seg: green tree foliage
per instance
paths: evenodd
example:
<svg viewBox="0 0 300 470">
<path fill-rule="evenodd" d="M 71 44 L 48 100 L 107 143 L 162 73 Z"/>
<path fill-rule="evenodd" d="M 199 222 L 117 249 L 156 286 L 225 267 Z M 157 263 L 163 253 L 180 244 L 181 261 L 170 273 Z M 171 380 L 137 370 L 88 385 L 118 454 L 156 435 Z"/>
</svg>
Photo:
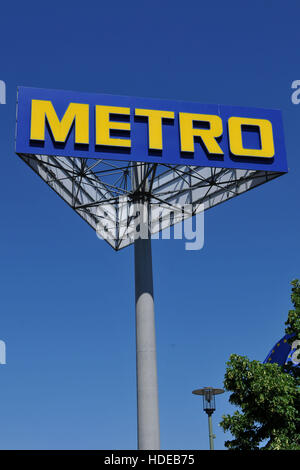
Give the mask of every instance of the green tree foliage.
<svg viewBox="0 0 300 470">
<path fill-rule="evenodd" d="M 225 442 L 226 448 L 234 450 L 300 450 L 300 367 L 289 365 L 280 366 L 275 363 L 264 364 L 258 361 L 250 361 L 247 357 L 233 354 L 227 364 L 224 383 L 225 390 L 232 392 L 229 399 L 230 403 L 238 407 L 234 414 L 224 416 L 220 424 L 224 431 L 230 431 L 234 439 Z M 291 282 L 292 288 L 291 299 L 295 309 L 289 311 L 286 323 L 286 334 L 293 334 L 293 338 L 288 341 L 292 344 L 296 339 L 300 340 L 300 283 L 298 279 Z M 297 353 L 300 357 L 300 347 L 298 346 Z"/>
</svg>

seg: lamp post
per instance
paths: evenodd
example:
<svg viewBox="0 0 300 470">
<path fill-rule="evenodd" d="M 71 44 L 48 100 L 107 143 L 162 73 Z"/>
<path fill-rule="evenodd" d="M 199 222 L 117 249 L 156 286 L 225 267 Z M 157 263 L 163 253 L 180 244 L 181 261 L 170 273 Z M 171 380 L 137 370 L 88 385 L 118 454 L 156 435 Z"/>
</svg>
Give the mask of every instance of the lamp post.
<svg viewBox="0 0 300 470">
<path fill-rule="evenodd" d="M 194 390 L 192 393 L 196 395 L 203 395 L 203 410 L 207 413 L 208 417 L 209 435 L 210 450 L 214 450 L 214 444 L 213 440 L 215 437 L 213 433 L 212 422 L 212 415 L 216 408 L 215 401 L 215 395 L 224 393 L 224 390 L 211 387 L 203 387 L 205 388 Z"/>
</svg>

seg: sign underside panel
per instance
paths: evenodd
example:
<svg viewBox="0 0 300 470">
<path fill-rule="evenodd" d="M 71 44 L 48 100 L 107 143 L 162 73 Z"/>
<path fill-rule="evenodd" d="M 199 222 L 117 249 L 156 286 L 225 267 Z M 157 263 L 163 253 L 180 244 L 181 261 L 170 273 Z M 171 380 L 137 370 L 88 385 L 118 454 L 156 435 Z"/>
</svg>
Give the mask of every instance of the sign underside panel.
<svg viewBox="0 0 300 470">
<path fill-rule="evenodd" d="M 137 200 L 137 196 L 142 188 L 134 188 L 132 174 L 133 167 L 140 164 L 129 162 L 88 158 L 67 157 L 48 155 L 18 154 L 48 185 L 52 189 L 103 238 L 117 251 L 135 242 L 132 237 L 135 214 L 131 210 Z M 173 225 L 204 210 L 206 210 L 246 192 L 281 175 L 281 172 L 244 169 L 199 167 L 184 165 L 166 165 L 151 163 L 143 164 L 146 185 L 144 190 L 149 208 L 150 232 L 154 234 L 169 226 Z M 182 217 L 181 206 L 188 206 L 188 209 Z M 169 217 L 169 212 L 173 212 L 173 217 Z"/>
</svg>

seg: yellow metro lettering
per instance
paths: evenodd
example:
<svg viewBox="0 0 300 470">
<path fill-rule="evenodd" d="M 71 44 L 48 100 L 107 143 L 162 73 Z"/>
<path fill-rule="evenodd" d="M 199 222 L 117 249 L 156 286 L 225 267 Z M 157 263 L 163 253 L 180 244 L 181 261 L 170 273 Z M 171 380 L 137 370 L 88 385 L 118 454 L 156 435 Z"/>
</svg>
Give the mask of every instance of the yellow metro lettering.
<svg viewBox="0 0 300 470">
<path fill-rule="evenodd" d="M 96 105 L 95 116 L 96 114 L 96 145 L 108 146 L 127 147 L 131 147 L 131 140 L 122 138 L 112 138 L 110 135 L 110 130 L 121 130 L 130 131 L 130 123 L 126 122 L 120 122 L 110 121 L 110 114 L 130 115 L 130 108 L 109 106 Z"/>
<path fill-rule="evenodd" d="M 47 120 L 54 141 L 58 143 L 65 143 L 74 123 L 75 144 L 89 144 L 89 104 L 75 103 L 69 103 L 63 117 L 59 119 L 51 101 L 32 99 L 31 104 L 30 141 L 45 141 L 45 129 Z M 231 154 L 238 157 L 250 157 L 273 158 L 275 153 L 272 124 L 270 120 L 245 117 L 230 116 L 228 120 L 228 141 Z M 181 151 L 193 153 L 195 149 L 195 138 L 200 137 L 209 155 L 225 155 L 217 140 L 223 134 L 223 124 L 220 115 L 201 114 L 178 112 Z M 121 131 L 131 132 L 130 122 L 119 121 L 111 120 L 112 115 L 130 116 L 130 107 L 95 105 L 95 146 L 102 146 L 131 148 L 131 138 L 114 137 L 112 131 Z M 175 119 L 174 111 L 135 108 L 135 116 L 145 117 L 148 121 L 148 133 L 149 139 L 148 146 L 149 150 L 163 150 L 163 119 Z M 245 148 L 243 142 L 243 127 L 258 127 L 260 138 L 260 148 Z M 196 123 L 206 123 L 206 128 L 194 127 Z"/>
<path fill-rule="evenodd" d="M 225 155 L 215 139 L 222 135 L 223 129 L 222 121 L 220 117 L 216 115 L 186 113 L 185 113 L 179 112 L 180 129 L 181 151 L 184 152 L 194 152 L 194 137 L 200 136 L 209 154 Z M 210 127 L 209 129 L 199 129 L 193 127 L 194 121 L 207 122 L 209 123 Z"/>
<path fill-rule="evenodd" d="M 147 117 L 148 119 L 149 148 L 155 150 L 163 150 L 162 125 L 162 118 L 174 119 L 174 112 L 148 109 L 135 109 L 135 115 L 138 116 Z"/>
<path fill-rule="evenodd" d="M 228 128 L 230 148 L 232 155 L 241 156 L 271 158 L 273 157 L 275 152 L 274 147 L 274 143 L 272 127 L 272 123 L 268 120 L 264 119 L 260 119 L 237 117 L 230 117 L 228 120 Z M 260 132 L 261 148 L 259 149 L 249 149 L 243 147 L 242 136 L 242 126 L 254 126 L 258 127 Z"/>
<path fill-rule="evenodd" d="M 75 121 L 75 143 L 80 144 L 89 144 L 89 104 L 70 103 L 62 119 L 58 119 L 56 112 L 51 101 L 37 100 L 32 100 L 31 107 L 31 120 L 30 139 L 32 140 L 45 141 L 45 121 L 47 120 L 53 136 L 54 141 L 60 143 L 65 143 L 74 121 Z"/>
</svg>

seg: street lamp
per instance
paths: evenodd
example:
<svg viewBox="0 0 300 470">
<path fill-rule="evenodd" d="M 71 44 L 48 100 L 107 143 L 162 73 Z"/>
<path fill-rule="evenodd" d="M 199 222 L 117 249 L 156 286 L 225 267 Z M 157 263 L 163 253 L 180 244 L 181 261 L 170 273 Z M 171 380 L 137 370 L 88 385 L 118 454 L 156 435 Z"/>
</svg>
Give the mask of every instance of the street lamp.
<svg viewBox="0 0 300 470">
<path fill-rule="evenodd" d="M 208 417 L 209 432 L 209 436 L 210 450 L 214 450 L 214 444 L 213 440 L 215 436 L 212 429 L 212 415 L 216 408 L 215 401 L 215 395 L 224 393 L 224 390 L 211 387 L 203 387 L 205 388 L 194 390 L 192 393 L 196 395 L 203 395 L 203 410 L 207 413 Z"/>
</svg>

